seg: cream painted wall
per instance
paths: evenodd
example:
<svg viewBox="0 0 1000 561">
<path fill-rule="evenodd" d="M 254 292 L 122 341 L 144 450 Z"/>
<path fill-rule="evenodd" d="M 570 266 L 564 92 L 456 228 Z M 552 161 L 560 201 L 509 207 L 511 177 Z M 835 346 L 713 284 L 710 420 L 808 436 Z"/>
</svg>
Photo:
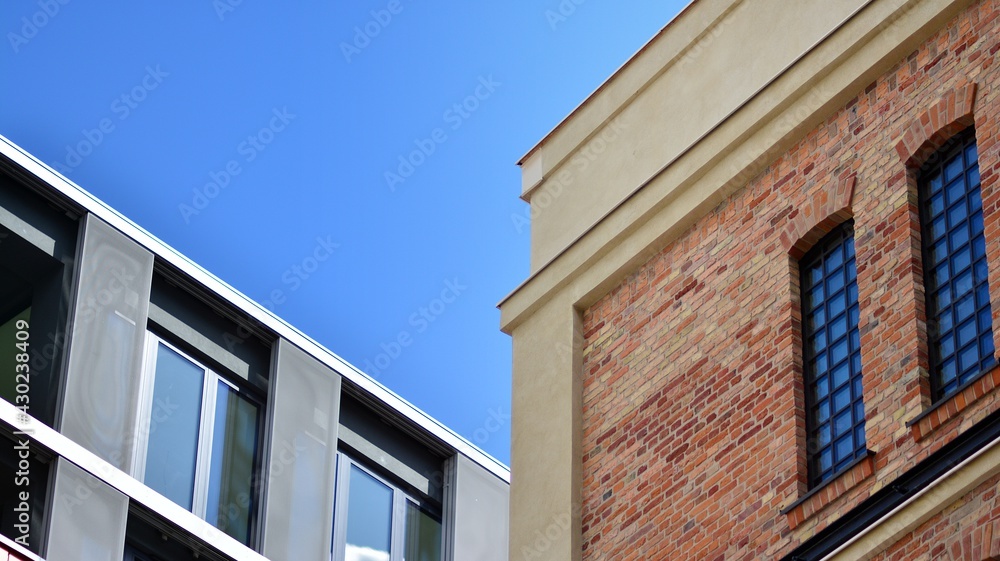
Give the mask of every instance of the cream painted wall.
<svg viewBox="0 0 1000 561">
<path fill-rule="evenodd" d="M 533 202 L 532 241 L 532 271 L 549 261 L 607 213 L 745 102 L 868 0 L 843 0 L 835 1 L 741 0 L 704 7 L 696 3 L 693 10 L 714 9 L 716 17 L 693 43 L 675 53 L 648 47 L 607 86 L 586 103 L 607 106 L 619 89 L 639 88 L 639 93 L 624 107 L 574 114 L 574 128 L 558 129 L 526 160 L 530 166 L 541 160 L 541 172 L 546 179 L 524 194 Z M 535 199 L 535 193 L 554 187 L 562 187 L 560 196 Z M 654 73 L 650 81 L 642 83 L 630 74 L 647 74 Z M 559 173 L 568 171 L 572 179 L 562 182 Z M 678 28 L 688 23 L 688 17 L 677 21 Z M 780 29 L 781 41 L 772 40 Z"/>
</svg>

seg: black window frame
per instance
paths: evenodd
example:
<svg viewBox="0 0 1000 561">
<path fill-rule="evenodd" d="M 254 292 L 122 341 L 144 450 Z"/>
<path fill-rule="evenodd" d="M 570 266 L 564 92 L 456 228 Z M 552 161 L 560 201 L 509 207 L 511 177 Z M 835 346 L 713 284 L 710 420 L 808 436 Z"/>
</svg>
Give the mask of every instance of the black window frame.
<svg viewBox="0 0 1000 561">
<path fill-rule="evenodd" d="M 837 225 L 799 259 L 803 374 L 805 401 L 807 469 L 808 488 L 813 489 L 821 486 L 852 466 L 867 453 L 859 324 L 860 309 L 857 288 L 856 257 L 852 219 Z M 822 300 L 817 303 L 814 296 L 821 287 Z M 850 439 L 850 450 L 837 448 Z M 817 268 L 821 271 L 818 279 L 812 278 L 812 273 Z M 844 376 L 846 371 L 846 378 L 832 387 L 831 382 Z M 838 251 L 841 261 L 838 265 L 835 255 Z M 850 425 L 844 425 L 844 419 L 850 420 Z M 846 394 L 846 405 L 841 404 Z M 829 461 L 823 459 L 828 453 Z"/>
<path fill-rule="evenodd" d="M 981 185 L 979 180 L 978 149 L 974 128 L 970 127 L 955 136 L 927 160 L 921 168 L 918 183 L 927 329 L 927 344 L 930 375 L 931 402 L 936 403 L 953 395 L 967 384 L 996 366 L 988 277 L 988 266 L 983 225 Z M 972 313 L 955 322 L 959 305 L 972 298 Z M 975 363 L 960 367 L 965 354 L 974 348 L 978 351 Z M 949 167 L 960 156 L 962 168 L 959 174 L 948 179 Z M 975 324 L 975 335 L 963 343 L 967 330 L 970 321 Z M 948 278 L 943 282 L 939 280 L 943 265 L 947 265 Z M 969 263 L 963 265 L 962 256 L 968 249 Z M 955 219 L 958 210 L 964 210 L 965 216 L 961 220 Z M 965 185 L 960 197 L 956 195 L 959 184 Z M 935 199 L 940 196 L 942 204 L 939 211 Z M 943 305 L 940 296 L 947 291 Z M 944 227 L 943 233 L 937 234 L 942 223 Z M 956 367 L 951 375 L 949 364 Z M 943 242 L 944 255 L 940 256 Z"/>
</svg>

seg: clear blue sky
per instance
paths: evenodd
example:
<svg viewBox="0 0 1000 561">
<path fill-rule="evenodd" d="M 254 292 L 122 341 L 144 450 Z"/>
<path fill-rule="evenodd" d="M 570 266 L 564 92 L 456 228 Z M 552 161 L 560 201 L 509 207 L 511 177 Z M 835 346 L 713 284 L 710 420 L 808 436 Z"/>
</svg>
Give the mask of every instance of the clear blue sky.
<svg viewBox="0 0 1000 561">
<path fill-rule="evenodd" d="M 513 217 L 526 215 L 516 161 L 672 18 L 686 1 L 545 0 L 500 2 L 327 1 L 302 3 L 228 0 L 187 2 L 86 2 L 79 0 L 3 1 L 4 44 L 0 50 L 0 132 L 189 257 L 504 462 L 509 462 L 511 343 L 499 330 L 498 301 L 527 277 L 530 230 Z"/>
</svg>

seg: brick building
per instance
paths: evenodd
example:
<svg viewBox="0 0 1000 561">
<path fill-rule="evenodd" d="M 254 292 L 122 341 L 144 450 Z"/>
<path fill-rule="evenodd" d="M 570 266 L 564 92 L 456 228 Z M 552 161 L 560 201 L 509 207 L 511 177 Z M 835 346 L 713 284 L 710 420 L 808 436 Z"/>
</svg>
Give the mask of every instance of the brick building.
<svg viewBox="0 0 1000 561">
<path fill-rule="evenodd" d="M 1000 93 L 1000 0 L 805 0 L 696 0 L 522 159 L 523 194 L 532 214 L 531 275 L 501 303 L 502 327 L 514 340 L 510 556 L 511 560 L 754 559 L 1000 559 L 1000 367 Z"/>
</svg>

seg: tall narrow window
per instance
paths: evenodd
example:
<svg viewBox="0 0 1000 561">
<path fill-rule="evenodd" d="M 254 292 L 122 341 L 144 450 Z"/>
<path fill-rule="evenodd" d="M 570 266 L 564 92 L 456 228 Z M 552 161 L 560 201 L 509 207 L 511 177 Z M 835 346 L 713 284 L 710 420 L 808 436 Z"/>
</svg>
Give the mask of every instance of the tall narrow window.
<svg viewBox="0 0 1000 561">
<path fill-rule="evenodd" d="M 865 421 L 862 387 L 860 343 L 858 326 L 859 314 L 853 229 L 853 222 L 847 222 L 834 229 L 800 260 L 807 422 L 809 485 L 814 488 L 847 467 L 866 452 Z"/>
<path fill-rule="evenodd" d="M 417 499 L 373 474 L 345 455 L 339 454 L 337 504 L 334 521 L 334 561 L 442 561 L 442 527 L 440 519 Z"/>
<path fill-rule="evenodd" d="M 974 132 L 970 130 L 958 137 L 931 159 L 920 179 L 920 202 L 922 217 L 924 258 L 932 396 L 936 402 L 995 365 L 994 351 L 977 149 Z"/>
<path fill-rule="evenodd" d="M 147 485 L 245 544 L 249 544 L 257 499 L 253 475 L 258 468 L 261 406 L 234 384 L 153 335 L 149 333 L 144 384 L 144 398 L 140 413 L 140 436 L 134 473 Z"/>
</svg>

